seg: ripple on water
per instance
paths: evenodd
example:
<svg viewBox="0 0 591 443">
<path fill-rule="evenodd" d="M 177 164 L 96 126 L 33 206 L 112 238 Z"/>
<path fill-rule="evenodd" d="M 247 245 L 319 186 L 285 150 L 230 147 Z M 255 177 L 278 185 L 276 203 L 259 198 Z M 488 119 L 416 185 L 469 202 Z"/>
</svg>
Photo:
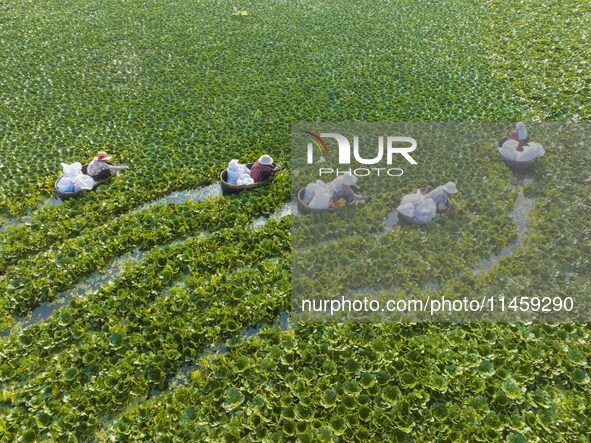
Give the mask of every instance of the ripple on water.
<svg viewBox="0 0 591 443">
<path fill-rule="evenodd" d="M 222 195 L 220 184 L 215 182 L 209 185 L 182 191 L 176 191 L 157 199 L 147 203 L 138 208 L 137 210 L 142 210 L 158 205 L 164 205 L 174 203 L 180 203 L 186 201 L 192 201 L 196 202 L 205 200 L 209 198 L 214 198 Z"/>
<path fill-rule="evenodd" d="M 293 214 L 295 209 L 295 204 L 291 202 L 286 202 L 288 203 L 283 204 L 280 208 L 273 213 L 267 217 L 260 217 L 254 220 L 251 225 L 251 228 L 256 230 L 261 228 L 265 223 L 271 219 L 280 219 L 286 216 Z"/>
</svg>

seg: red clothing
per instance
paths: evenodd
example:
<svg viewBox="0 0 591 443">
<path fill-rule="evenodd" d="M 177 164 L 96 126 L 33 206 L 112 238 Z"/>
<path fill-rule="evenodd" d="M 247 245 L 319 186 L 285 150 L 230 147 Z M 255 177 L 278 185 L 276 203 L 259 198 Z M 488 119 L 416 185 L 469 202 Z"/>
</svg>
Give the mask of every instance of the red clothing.
<svg viewBox="0 0 591 443">
<path fill-rule="evenodd" d="M 273 165 L 263 165 L 257 160 L 253 165 L 251 169 L 250 176 L 255 182 L 259 182 L 264 181 L 270 178 L 273 173 L 274 169 Z"/>
<path fill-rule="evenodd" d="M 518 141 L 518 145 L 516 149 L 516 150 L 520 152 L 524 150 L 523 146 L 527 144 L 529 141 L 529 137 L 524 140 L 520 140 L 518 136 L 518 134 L 516 130 L 511 130 L 508 135 L 509 139 L 514 139 L 512 140 Z"/>
<path fill-rule="evenodd" d="M 512 139 L 516 141 L 520 141 L 519 140 L 518 134 L 516 130 L 509 131 L 508 138 Z"/>
</svg>

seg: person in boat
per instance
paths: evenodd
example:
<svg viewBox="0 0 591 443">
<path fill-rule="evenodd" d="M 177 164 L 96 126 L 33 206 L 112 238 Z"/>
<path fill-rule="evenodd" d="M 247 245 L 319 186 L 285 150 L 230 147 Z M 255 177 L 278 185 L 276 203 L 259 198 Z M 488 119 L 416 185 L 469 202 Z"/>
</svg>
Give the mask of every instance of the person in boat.
<svg viewBox="0 0 591 443">
<path fill-rule="evenodd" d="M 517 151 L 521 152 L 524 150 L 524 146 L 529 143 L 529 136 L 527 131 L 523 122 L 518 122 L 514 130 L 510 131 L 507 136 L 502 138 L 499 143 L 499 147 L 501 147 L 509 140 L 513 140 L 518 142 L 516 148 Z"/>
<path fill-rule="evenodd" d="M 539 143 L 531 142 L 527 131 L 523 122 L 516 123 L 516 128 L 509 133 L 508 137 L 504 137 L 501 141 L 499 151 L 506 160 L 521 162 L 533 161 L 537 157 L 543 156 L 545 152 L 543 146 Z"/>
<path fill-rule="evenodd" d="M 338 176 L 326 186 L 332 191 L 332 201 L 337 201 L 342 198 L 348 201 L 366 201 L 368 202 L 372 199 L 356 193 L 355 191 L 359 189 L 355 185 L 358 178 L 350 173 L 346 173 Z"/>
<path fill-rule="evenodd" d="M 261 182 L 269 179 L 277 170 L 273 165 L 273 159 L 269 155 L 265 154 L 260 157 L 251 167 L 250 176 L 255 182 Z"/>
<path fill-rule="evenodd" d="M 529 138 L 528 133 L 523 122 L 516 123 L 516 129 L 510 132 L 509 135 L 510 138 L 517 141 L 518 143 L 516 150 L 520 152 L 524 151 L 524 146 L 529 142 Z"/>
<path fill-rule="evenodd" d="M 435 204 L 438 211 L 444 211 L 448 209 L 449 198 L 449 194 L 457 193 L 457 188 L 454 182 L 449 182 L 444 185 L 438 187 L 434 189 L 430 186 L 427 187 L 424 197 L 424 199 L 429 199 L 433 200 Z"/>
<path fill-rule="evenodd" d="M 96 156 L 89 164 L 87 168 L 87 175 L 91 176 L 96 180 L 103 180 L 108 178 L 113 175 L 115 175 L 120 171 L 127 168 L 127 166 L 115 166 L 108 163 L 112 157 L 108 153 L 104 151 L 99 151 Z"/>
</svg>

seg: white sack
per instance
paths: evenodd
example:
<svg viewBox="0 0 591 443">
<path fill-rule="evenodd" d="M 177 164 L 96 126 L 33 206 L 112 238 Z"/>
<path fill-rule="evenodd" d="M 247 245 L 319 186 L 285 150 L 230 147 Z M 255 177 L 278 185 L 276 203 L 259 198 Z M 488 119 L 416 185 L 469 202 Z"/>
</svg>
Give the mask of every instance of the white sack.
<svg viewBox="0 0 591 443">
<path fill-rule="evenodd" d="M 543 146 L 538 143 L 529 143 L 528 145 L 524 146 L 524 150 L 522 152 L 518 152 L 516 159 L 518 161 L 529 161 L 539 157 L 543 156 L 545 152 Z"/>
<path fill-rule="evenodd" d="M 409 194 L 405 195 L 402 199 L 400 205 L 405 205 L 403 204 L 411 203 L 415 206 L 420 203 L 423 199 L 424 198 L 420 190 L 417 189 L 416 192 Z"/>
<path fill-rule="evenodd" d="M 317 209 L 328 209 L 331 196 L 331 192 L 323 188 L 317 187 L 314 192 L 314 196 L 309 205 L 310 208 Z"/>
<path fill-rule="evenodd" d="M 57 190 L 64 193 L 74 192 L 74 182 L 72 178 L 64 176 L 63 175 L 57 183 Z"/>
<path fill-rule="evenodd" d="M 437 209 L 435 202 L 431 199 L 425 199 L 416 206 L 414 216 L 415 219 L 420 222 L 429 222 L 435 217 Z"/>
<path fill-rule="evenodd" d="M 415 207 L 416 206 L 412 203 L 404 203 L 406 204 L 401 204 L 397 209 L 398 212 L 406 216 L 411 218 L 414 217 Z"/>
<path fill-rule="evenodd" d="M 249 174 L 243 173 L 238 179 L 236 183 L 238 186 L 249 185 L 254 184 L 255 183 L 254 179 L 251 178 Z"/>
<path fill-rule="evenodd" d="M 93 178 L 87 175 L 81 174 L 73 178 L 74 187 L 74 191 L 77 192 L 81 190 L 92 190 L 94 186 L 95 183 Z"/>
<path fill-rule="evenodd" d="M 74 177 L 78 175 L 82 174 L 82 165 L 80 162 L 76 162 L 72 164 L 69 164 L 61 163 L 63 174 L 63 176 L 68 177 Z"/>
</svg>

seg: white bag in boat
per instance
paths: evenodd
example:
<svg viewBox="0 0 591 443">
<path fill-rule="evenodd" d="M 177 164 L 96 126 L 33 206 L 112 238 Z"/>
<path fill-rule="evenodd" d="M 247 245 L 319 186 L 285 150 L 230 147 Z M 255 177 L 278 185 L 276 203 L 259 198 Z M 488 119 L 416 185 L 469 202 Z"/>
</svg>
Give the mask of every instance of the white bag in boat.
<svg viewBox="0 0 591 443">
<path fill-rule="evenodd" d="M 323 181 L 319 180 L 318 180 L 314 183 L 309 183 L 306 187 L 304 193 L 303 202 L 308 205 L 309 205 L 313 198 L 316 191 L 316 189 L 322 189 L 320 190 L 326 189 L 326 185 Z"/>
<path fill-rule="evenodd" d="M 249 174 L 250 176 L 250 172 L 245 164 L 240 164 L 235 158 L 229 162 L 227 170 L 227 180 L 229 184 L 236 185 L 239 178 L 244 174 Z"/>
<path fill-rule="evenodd" d="M 74 177 L 78 175 L 82 174 L 82 165 L 80 162 L 76 162 L 72 164 L 69 164 L 61 163 L 63 174 L 63 176 L 68 177 Z"/>
<path fill-rule="evenodd" d="M 314 196 L 309 205 L 310 208 L 317 209 L 328 209 L 330 200 L 332 195 L 332 193 L 326 189 L 318 187 L 317 186 L 314 192 Z"/>
<path fill-rule="evenodd" d="M 435 217 L 437 209 L 435 202 L 430 198 L 424 200 L 417 205 L 415 209 L 414 217 L 417 221 L 424 222 L 429 222 Z"/>
<path fill-rule="evenodd" d="M 63 175 L 57 183 L 57 191 L 65 193 L 74 192 L 74 182 L 72 178 L 64 176 Z"/>
<path fill-rule="evenodd" d="M 303 202 L 308 205 L 312 200 L 313 199 L 316 187 L 316 183 L 311 183 L 306 186 L 306 187 L 304 191 Z"/>
<path fill-rule="evenodd" d="M 251 178 L 249 174 L 243 173 L 238 179 L 236 183 L 239 186 L 250 185 L 255 183 L 255 181 Z"/>
<path fill-rule="evenodd" d="M 73 178 L 74 188 L 74 192 L 77 192 L 81 190 L 92 190 L 93 188 L 95 183 L 93 178 L 89 176 L 84 174 L 81 174 Z"/>
<path fill-rule="evenodd" d="M 406 216 L 411 218 L 414 217 L 415 207 L 416 206 L 412 203 L 404 203 L 406 204 L 401 204 L 397 209 L 397 211 Z"/>
<path fill-rule="evenodd" d="M 544 155 L 545 151 L 542 145 L 538 143 L 531 142 L 524 146 L 524 150 L 522 152 L 518 152 L 516 159 L 518 161 L 529 161 Z"/>
<path fill-rule="evenodd" d="M 516 160 L 517 156 L 520 152 L 516 149 L 520 142 L 510 139 L 505 142 L 499 150 L 500 154 L 505 158 L 509 160 Z"/>
<path fill-rule="evenodd" d="M 421 193 L 421 191 L 417 189 L 414 193 L 408 194 L 403 197 L 401 201 L 400 205 L 405 205 L 403 204 L 411 203 L 415 206 L 418 204 L 422 201 L 424 197 Z"/>
</svg>

